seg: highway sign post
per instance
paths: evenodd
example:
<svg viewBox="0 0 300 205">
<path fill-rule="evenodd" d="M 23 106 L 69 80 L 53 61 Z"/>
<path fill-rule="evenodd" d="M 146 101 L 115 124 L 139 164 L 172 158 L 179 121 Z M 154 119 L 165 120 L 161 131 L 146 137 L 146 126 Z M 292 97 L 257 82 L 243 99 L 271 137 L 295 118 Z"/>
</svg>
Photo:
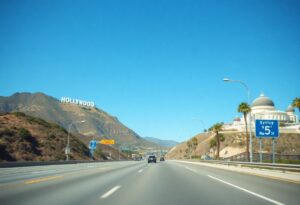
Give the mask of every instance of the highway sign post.
<svg viewBox="0 0 300 205">
<path fill-rule="evenodd" d="M 104 139 L 100 141 L 101 144 L 110 145 L 111 145 L 115 144 L 115 140 L 113 139 Z"/>
<path fill-rule="evenodd" d="M 278 138 L 279 136 L 279 125 L 278 120 L 257 120 L 255 121 L 256 129 L 256 137 L 260 139 L 260 162 L 262 162 L 262 138 L 272 138 L 272 149 L 273 155 L 272 153 L 273 163 L 275 163 L 275 138 Z"/>
<path fill-rule="evenodd" d="M 89 143 L 89 147 L 90 151 L 91 159 L 93 159 L 93 155 L 95 148 L 96 150 L 97 145 L 97 141 L 95 140 L 91 140 Z"/>
<path fill-rule="evenodd" d="M 66 147 L 65 150 L 65 154 L 68 155 L 71 153 L 71 149 L 68 147 Z"/>
</svg>

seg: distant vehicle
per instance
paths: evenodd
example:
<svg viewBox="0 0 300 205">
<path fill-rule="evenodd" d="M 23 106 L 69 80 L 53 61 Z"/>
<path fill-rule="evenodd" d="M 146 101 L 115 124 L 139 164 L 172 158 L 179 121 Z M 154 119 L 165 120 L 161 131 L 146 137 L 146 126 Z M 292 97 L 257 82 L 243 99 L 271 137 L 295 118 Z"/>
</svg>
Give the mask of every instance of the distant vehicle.
<svg viewBox="0 0 300 205">
<path fill-rule="evenodd" d="M 135 157 L 134 160 L 136 161 L 140 161 L 144 158 L 140 157 Z"/>
<path fill-rule="evenodd" d="M 160 161 L 165 161 L 165 158 L 164 157 L 160 157 Z"/>
<path fill-rule="evenodd" d="M 156 163 L 156 156 L 152 155 L 148 157 L 148 163 Z"/>
<path fill-rule="evenodd" d="M 210 156 L 206 155 L 202 155 L 201 158 L 201 160 L 211 160 L 212 158 Z"/>
</svg>

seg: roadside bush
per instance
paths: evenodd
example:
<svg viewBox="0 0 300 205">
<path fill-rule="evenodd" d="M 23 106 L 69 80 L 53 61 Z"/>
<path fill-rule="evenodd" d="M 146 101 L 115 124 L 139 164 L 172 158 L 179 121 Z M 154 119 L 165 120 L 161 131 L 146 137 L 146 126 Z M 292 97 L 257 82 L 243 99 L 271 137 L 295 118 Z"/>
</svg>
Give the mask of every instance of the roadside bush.
<svg viewBox="0 0 300 205">
<path fill-rule="evenodd" d="M 100 156 L 99 157 L 105 160 L 106 159 L 108 158 L 106 157 L 105 152 L 104 154 L 100 148 L 97 148 L 94 153 L 94 157 Z"/>
</svg>

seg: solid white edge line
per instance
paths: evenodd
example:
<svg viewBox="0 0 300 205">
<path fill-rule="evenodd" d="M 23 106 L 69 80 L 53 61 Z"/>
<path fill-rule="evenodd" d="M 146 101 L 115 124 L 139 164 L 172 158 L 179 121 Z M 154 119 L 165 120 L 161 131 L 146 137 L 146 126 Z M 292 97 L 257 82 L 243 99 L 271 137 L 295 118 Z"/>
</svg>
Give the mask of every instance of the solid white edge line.
<svg viewBox="0 0 300 205">
<path fill-rule="evenodd" d="M 122 186 L 117 185 L 119 186 L 116 186 L 101 196 L 102 199 L 106 198 L 112 194 L 120 188 Z"/>
<path fill-rule="evenodd" d="M 214 177 L 210 175 L 206 175 L 209 177 L 213 179 L 221 182 L 228 185 L 243 191 L 255 196 L 263 199 L 275 204 L 279 205 L 283 205 L 285 204 L 271 199 L 269 198 L 256 193 L 243 188 L 238 186 L 225 181 L 218 178 Z"/>
</svg>

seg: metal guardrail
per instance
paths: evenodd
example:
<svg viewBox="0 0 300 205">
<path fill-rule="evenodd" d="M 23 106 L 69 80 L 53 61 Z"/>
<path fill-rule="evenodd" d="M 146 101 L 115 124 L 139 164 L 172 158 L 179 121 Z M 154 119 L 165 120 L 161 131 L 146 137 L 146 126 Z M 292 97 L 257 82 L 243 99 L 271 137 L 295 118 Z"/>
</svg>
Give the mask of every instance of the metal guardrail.
<svg viewBox="0 0 300 205">
<path fill-rule="evenodd" d="M 300 155 L 298 154 L 287 154 L 275 153 L 275 157 L 276 161 L 286 160 L 287 161 L 291 160 L 292 161 L 299 161 L 300 163 Z M 237 161 L 240 162 L 248 162 L 247 159 L 247 154 L 248 153 L 244 152 L 232 156 L 223 158 L 223 160 Z M 262 153 L 262 159 L 263 161 L 266 160 L 272 161 L 272 153 Z M 260 153 L 254 152 L 253 155 L 253 162 L 259 162 L 260 160 Z"/>
<path fill-rule="evenodd" d="M 247 167 L 254 168 L 266 169 L 283 171 L 287 171 L 300 172 L 300 165 L 296 164 L 284 164 L 274 163 L 276 164 L 270 163 L 259 163 L 241 162 L 231 161 L 213 160 L 187 160 L 189 161 L 193 161 L 209 163 L 214 164 L 219 164 L 231 166 Z"/>
</svg>

